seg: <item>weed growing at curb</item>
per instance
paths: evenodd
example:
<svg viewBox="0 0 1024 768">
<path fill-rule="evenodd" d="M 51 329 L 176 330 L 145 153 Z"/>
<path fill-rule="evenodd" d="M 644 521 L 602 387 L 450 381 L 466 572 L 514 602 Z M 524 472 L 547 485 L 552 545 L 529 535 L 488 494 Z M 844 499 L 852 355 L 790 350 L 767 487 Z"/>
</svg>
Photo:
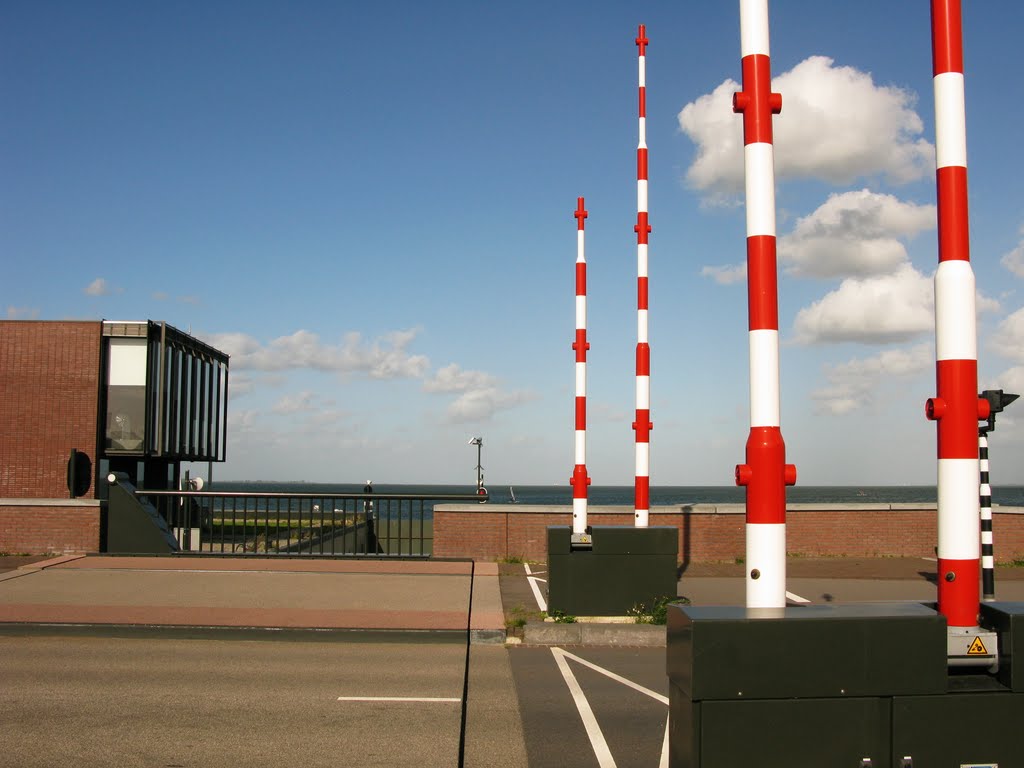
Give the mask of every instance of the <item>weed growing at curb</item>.
<svg viewBox="0 0 1024 768">
<path fill-rule="evenodd" d="M 549 616 L 552 617 L 555 623 L 565 623 L 563 624 L 577 623 L 577 616 L 567 614 L 560 610 L 553 610 L 549 611 Z"/>
<path fill-rule="evenodd" d="M 649 612 L 643 603 L 636 604 L 628 610 L 628 614 L 635 617 L 635 624 L 644 624 L 665 625 L 667 621 L 667 614 L 668 606 L 672 604 L 688 605 L 692 603 L 687 597 L 663 596 L 655 600 Z"/>
</svg>

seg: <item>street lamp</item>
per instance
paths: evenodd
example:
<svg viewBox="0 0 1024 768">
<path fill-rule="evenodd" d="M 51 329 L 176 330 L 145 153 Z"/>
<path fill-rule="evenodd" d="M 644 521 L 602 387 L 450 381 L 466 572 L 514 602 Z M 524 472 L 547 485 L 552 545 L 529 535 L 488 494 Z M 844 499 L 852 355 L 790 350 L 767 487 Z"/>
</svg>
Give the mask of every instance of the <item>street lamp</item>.
<svg viewBox="0 0 1024 768">
<path fill-rule="evenodd" d="M 483 469 L 481 461 L 482 447 L 483 441 L 482 437 L 473 437 L 468 442 L 469 445 L 476 445 L 478 450 L 478 457 L 476 469 L 477 471 L 477 494 L 483 496 L 487 496 L 487 490 L 483 484 Z"/>
</svg>

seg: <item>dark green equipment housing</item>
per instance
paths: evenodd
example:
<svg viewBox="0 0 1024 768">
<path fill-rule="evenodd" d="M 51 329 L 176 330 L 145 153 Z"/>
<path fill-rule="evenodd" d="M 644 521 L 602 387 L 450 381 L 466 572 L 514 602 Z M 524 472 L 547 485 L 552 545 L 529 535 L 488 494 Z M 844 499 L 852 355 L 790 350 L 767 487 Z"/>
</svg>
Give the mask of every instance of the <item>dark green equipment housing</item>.
<svg viewBox="0 0 1024 768">
<path fill-rule="evenodd" d="M 669 606 L 667 668 L 670 684 L 670 765 L 674 768 L 727 768 L 750 765 L 760 768 L 963 768 L 1024 767 L 1024 740 L 1019 733 L 1024 720 L 1024 603 L 987 603 L 982 605 L 982 623 L 999 635 L 1000 669 L 993 675 L 980 668 L 949 668 L 946 620 L 930 606 L 911 602 L 787 607 L 782 609 Z"/>
<path fill-rule="evenodd" d="M 548 610 L 579 616 L 623 616 L 635 606 L 642 603 L 649 609 L 658 598 L 675 598 L 677 586 L 678 529 L 671 526 L 656 526 L 644 528 L 621 526 L 595 526 L 591 528 L 592 548 L 573 548 L 571 544 L 571 527 L 551 526 L 548 531 Z"/>
</svg>

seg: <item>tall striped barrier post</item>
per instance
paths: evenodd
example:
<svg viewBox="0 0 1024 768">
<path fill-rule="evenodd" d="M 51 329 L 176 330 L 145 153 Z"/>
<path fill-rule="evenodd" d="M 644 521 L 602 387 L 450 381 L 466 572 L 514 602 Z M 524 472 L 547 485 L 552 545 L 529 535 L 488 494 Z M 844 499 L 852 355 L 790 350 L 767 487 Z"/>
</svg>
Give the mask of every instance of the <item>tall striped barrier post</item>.
<svg viewBox="0 0 1024 768">
<path fill-rule="evenodd" d="M 588 526 L 588 487 L 591 483 L 586 466 L 586 366 L 587 352 L 590 346 L 587 340 L 587 297 L 586 284 L 587 268 L 585 256 L 585 220 L 588 214 L 584 206 L 584 198 L 579 196 L 574 216 L 577 221 L 577 256 L 575 268 L 575 337 L 572 347 L 575 352 L 575 431 L 574 468 L 570 483 L 573 489 L 573 516 L 571 542 L 573 546 L 588 546 L 591 542 Z"/>
<path fill-rule="evenodd" d="M 648 151 L 646 141 L 646 47 L 649 42 L 645 32 L 645 26 L 640 24 L 635 42 L 638 47 L 639 138 L 637 152 L 637 222 L 634 228 L 637 235 L 637 282 L 638 304 L 636 360 L 636 403 L 635 420 L 632 425 L 635 432 L 635 466 L 634 527 L 647 527 L 649 523 L 650 431 L 653 427 L 650 418 L 650 352 L 648 334 L 648 236 L 651 230 L 648 220 Z"/>
<path fill-rule="evenodd" d="M 786 503 L 785 487 L 796 483 L 796 467 L 785 462 L 785 448 L 780 425 L 778 314 L 772 115 L 781 113 L 782 95 L 771 92 L 768 14 L 767 0 L 740 0 L 742 90 L 734 95 L 733 110 L 743 116 L 746 210 L 750 381 L 750 430 L 746 446 L 745 463 L 736 467 L 736 484 L 746 488 L 746 606 L 753 608 L 783 608 L 786 604 L 786 532 L 785 525 Z"/>
<path fill-rule="evenodd" d="M 980 489 L 977 440 L 978 420 L 989 418 L 989 402 L 977 396 L 975 280 L 970 261 L 969 240 L 963 59 L 960 3 L 956 0 L 932 0 L 931 10 L 936 136 L 936 169 L 938 229 L 938 267 L 934 277 L 937 395 L 926 402 L 926 416 L 937 423 L 938 555 L 938 611 L 945 616 L 951 634 L 966 634 L 979 623 Z"/>
</svg>

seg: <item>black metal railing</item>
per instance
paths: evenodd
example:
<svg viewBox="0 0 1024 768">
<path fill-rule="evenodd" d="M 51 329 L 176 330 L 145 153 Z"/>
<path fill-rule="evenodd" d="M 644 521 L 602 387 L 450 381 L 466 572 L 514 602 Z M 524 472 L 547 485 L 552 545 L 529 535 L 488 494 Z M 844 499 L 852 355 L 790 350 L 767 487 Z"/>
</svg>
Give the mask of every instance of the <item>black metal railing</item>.
<svg viewBox="0 0 1024 768">
<path fill-rule="evenodd" d="M 408 494 L 382 494 L 266 493 L 148 490 L 138 489 L 135 494 L 155 506 L 184 551 L 213 554 L 414 557 L 429 557 L 432 553 L 433 531 L 433 504 L 443 502 L 479 502 L 488 500 L 486 496 L 465 494 L 427 496 Z"/>
</svg>

